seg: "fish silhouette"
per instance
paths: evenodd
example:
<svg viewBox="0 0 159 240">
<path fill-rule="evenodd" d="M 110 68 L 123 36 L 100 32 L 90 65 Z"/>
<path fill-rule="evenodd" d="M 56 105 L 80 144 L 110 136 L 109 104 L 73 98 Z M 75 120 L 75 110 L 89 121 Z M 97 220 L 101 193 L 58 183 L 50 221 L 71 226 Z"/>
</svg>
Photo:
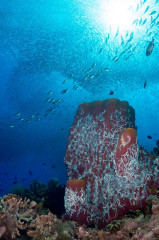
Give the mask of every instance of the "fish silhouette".
<svg viewBox="0 0 159 240">
<path fill-rule="evenodd" d="M 154 47 L 154 37 L 151 42 L 149 44 L 146 50 L 146 56 L 152 55 L 151 54 Z"/>
</svg>

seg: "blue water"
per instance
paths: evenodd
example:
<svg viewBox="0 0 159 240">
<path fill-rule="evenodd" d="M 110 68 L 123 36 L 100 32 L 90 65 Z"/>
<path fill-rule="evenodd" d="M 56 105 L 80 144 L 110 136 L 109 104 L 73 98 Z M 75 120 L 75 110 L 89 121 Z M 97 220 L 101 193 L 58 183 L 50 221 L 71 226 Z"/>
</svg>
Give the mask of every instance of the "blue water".
<svg viewBox="0 0 159 240">
<path fill-rule="evenodd" d="M 68 134 L 79 104 L 96 100 L 102 100 L 113 97 L 128 101 L 134 108 L 136 112 L 136 121 L 139 144 L 143 144 L 150 152 L 156 145 L 156 141 L 159 137 L 159 78 L 159 63 L 158 59 L 159 53 L 159 46 L 158 35 L 159 27 L 158 20 L 159 4 L 157 0 L 137 1 L 126 1 L 133 7 L 129 10 L 134 20 L 143 18 L 141 22 L 136 25 L 132 23 L 126 26 L 118 24 L 119 18 L 116 24 L 106 16 L 113 15 L 113 10 L 119 0 L 89 0 L 85 1 L 73 0 L 7 0 L 1 0 L 0 5 L 0 108 L 0 196 L 8 192 L 16 178 L 18 183 L 28 186 L 34 178 L 46 183 L 52 178 L 57 178 L 62 185 L 67 180 L 64 159 Z M 151 56 L 146 56 L 146 48 L 153 37 L 155 45 Z M 119 14 L 125 1 L 122 0 L 118 12 Z M 128 51 L 122 55 L 121 53 L 129 47 Z M 145 13 L 146 6 L 150 6 L 149 10 Z M 129 40 L 133 31 L 133 39 Z M 148 134 L 153 139 L 147 139 Z M 138 11 L 137 6 L 138 2 L 140 6 Z M 123 37 L 124 43 L 120 43 Z M 146 88 L 143 87 L 146 80 Z M 114 92 L 113 96 L 108 93 Z M 143 24 L 144 19 L 148 20 Z M 150 15 L 153 11 L 157 12 Z M 55 103 L 50 101 L 54 99 Z"/>
</svg>

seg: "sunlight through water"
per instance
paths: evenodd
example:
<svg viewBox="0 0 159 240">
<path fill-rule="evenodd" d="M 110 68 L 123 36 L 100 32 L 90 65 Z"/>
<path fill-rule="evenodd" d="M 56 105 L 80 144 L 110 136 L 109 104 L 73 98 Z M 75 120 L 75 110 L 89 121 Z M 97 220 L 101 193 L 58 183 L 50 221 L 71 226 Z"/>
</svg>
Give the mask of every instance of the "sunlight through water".
<svg viewBox="0 0 159 240">
<path fill-rule="evenodd" d="M 116 0 L 108 0 L 110 1 L 101 0 L 100 3 L 100 15 L 99 17 L 101 22 L 106 25 L 110 27 L 111 31 L 115 33 L 116 32 L 120 30 L 120 33 L 122 33 L 128 30 L 132 30 L 132 22 L 135 20 L 136 16 L 136 12 L 131 10 L 135 7 L 133 6 L 137 6 L 137 1 L 133 1 L 123 0 L 120 1 Z"/>
</svg>

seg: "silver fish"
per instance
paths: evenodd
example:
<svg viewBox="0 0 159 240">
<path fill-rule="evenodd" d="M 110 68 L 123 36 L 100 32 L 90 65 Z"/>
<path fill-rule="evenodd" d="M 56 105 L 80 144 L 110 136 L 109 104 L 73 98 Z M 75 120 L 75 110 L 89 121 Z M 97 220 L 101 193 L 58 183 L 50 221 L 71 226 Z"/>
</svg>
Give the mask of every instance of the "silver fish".
<svg viewBox="0 0 159 240">
<path fill-rule="evenodd" d="M 124 43 L 124 40 L 121 34 L 121 45 L 125 44 Z"/>
<path fill-rule="evenodd" d="M 52 91 L 50 91 L 47 93 L 48 95 L 52 94 Z"/>
<path fill-rule="evenodd" d="M 142 23 L 143 26 L 147 21 L 147 19 L 145 19 Z"/>
<path fill-rule="evenodd" d="M 151 16 L 152 15 L 156 14 L 156 11 L 152 11 L 149 15 Z"/>
<path fill-rule="evenodd" d="M 119 33 L 119 28 L 118 26 L 117 31 L 115 37 L 117 37 Z"/>
<path fill-rule="evenodd" d="M 141 25 L 142 21 L 142 17 L 139 21 L 139 25 Z"/>
<path fill-rule="evenodd" d="M 109 69 L 108 68 L 104 68 L 104 71 L 109 71 Z"/>
<path fill-rule="evenodd" d="M 144 13 L 144 14 L 148 11 L 149 7 L 148 5 Z"/>
<path fill-rule="evenodd" d="M 138 2 L 136 11 L 138 11 L 139 7 L 139 3 Z"/>
<path fill-rule="evenodd" d="M 102 53 L 103 52 L 103 48 L 100 49 L 98 54 Z"/>
<path fill-rule="evenodd" d="M 60 92 L 63 94 L 69 91 L 67 90 L 69 89 L 64 89 L 64 90 Z"/>
<path fill-rule="evenodd" d="M 132 23 L 132 24 L 136 24 L 136 26 L 139 20 L 137 19 L 135 19 Z"/>
</svg>

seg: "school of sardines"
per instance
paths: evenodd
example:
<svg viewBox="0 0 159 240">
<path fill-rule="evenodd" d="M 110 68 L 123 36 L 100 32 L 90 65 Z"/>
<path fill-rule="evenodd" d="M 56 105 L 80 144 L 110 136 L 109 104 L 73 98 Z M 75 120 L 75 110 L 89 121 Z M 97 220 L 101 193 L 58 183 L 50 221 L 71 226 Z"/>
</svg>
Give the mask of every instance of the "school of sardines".
<svg viewBox="0 0 159 240">
<path fill-rule="evenodd" d="M 154 43 L 157 37 L 159 28 L 159 15 L 158 11 L 154 10 L 159 6 L 159 0 L 154 1 L 154 5 L 149 4 L 149 0 L 140 0 L 135 6 L 131 5 L 128 10 L 135 16 L 139 16 L 133 20 L 131 24 L 135 31 L 126 31 L 124 35 L 120 33 L 120 26 L 114 35 L 110 26 L 106 36 L 101 46 L 97 49 L 91 46 L 90 53 L 91 56 L 94 50 L 95 52 L 95 57 L 93 62 L 91 63 L 88 53 L 86 56 L 86 60 L 85 65 L 81 67 L 81 71 L 80 76 L 81 78 L 81 82 L 75 85 L 72 85 L 72 90 L 76 90 L 88 83 L 90 84 L 95 78 L 96 81 L 100 75 L 104 74 L 110 74 L 113 64 L 117 64 L 121 61 L 126 61 L 130 59 L 135 53 L 136 49 L 142 45 L 144 45 L 145 51 L 145 56 L 150 56 L 152 52 L 154 47 Z M 41 114 L 39 113 L 34 113 L 26 117 L 23 113 L 19 112 L 15 113 L 12 120 L 9 122 L 8 126 L 13 129 L 17 122 L 29 123 L 34 120 L 34 121 L 38 121 L 45 117 L 52 115 L 55 111 L 57 107 L 63 101 L 62 97 L 57 99 L 53 98 L 53 92 L 51 89 L 46 95 L 46 99 L 43 100 L 47 105 L 45 112 Z M 145 39 L 140 41 L 136 42 L 135 36 L 142 31 L 145 31 Z M 66 94 L 70 89 L 64 87 L 60 94 Z M 103 65 L 103 61 L 100 61 L 100 57 L 102 60 L 104 56 L 108 63 Z M 75 79 L 75 74 L 71 73 L 68 79 Z M 62 80 L 61 85 L 65 84 L 67 80 Z M 115 93 L 111 91 L 107 94 L 112 95 Z M 116 44 L 113 47 L 112 44 L 116 42 L 118 44 L 118 48 Z M 146 80 L 143 87 L 146 88 Z"/>
</svg>

